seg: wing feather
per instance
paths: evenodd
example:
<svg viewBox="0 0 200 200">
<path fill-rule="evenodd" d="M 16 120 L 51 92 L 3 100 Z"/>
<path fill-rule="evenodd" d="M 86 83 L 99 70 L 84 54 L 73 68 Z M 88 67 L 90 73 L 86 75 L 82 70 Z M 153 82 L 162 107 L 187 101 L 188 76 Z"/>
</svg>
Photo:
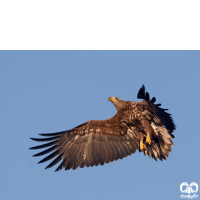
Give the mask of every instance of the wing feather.
<svg viewBox="0 0 200 200">
<path fill-rule="evenodd" d="M 62 154 L 58 155 L 56 159 L 51 162 L 45 169 L 50 168 L 55 165 L 61 160 L 62 160 Z"/>
<path fill-rule="evenodd" d="M 99 149 L 99 155 L 100 161 L 100 165 L 104 165 L 104 160 L 105 158 L 104 153 L 104 149 L 102 141 L 98 141 Z"/>
<path fill-rule="evenodd" d="M 57 146 L 55 145 L 37 154 L 33 155 L 35 157 L 43 155 L 49 153 L 57 148 Z"/>
<path fill-rule="evenodd" d="M 104 145 L 107 149 L 106 154 L 107 154 L 106 157 L 107 158 L 106 163 L 113 162 L 114 160 L 114 153 L 110 145 L 110 142 L 109 142 L 107 137 L 105 137 L 105 142 L 103 143 Z"/>
<path fill-rule="evenodd" d="M 78 156 L 77 161 L 78 166 L 81 168 L 83 168 L 85 165 L 84 152 L 85 147 L 86 143 L 85 142 L 81 144 L 81 148 L 80 153 Z"/>
<path fill-rule="evenodd" d="M 53 158 L 59 154 L 59 151 L 57 150 L 55 151 L 51 154 L 40 161 L 38 162 L 41 163 L 45 162 Z"/>
<path fill-rule="evenodd" d="M 29 148 L 32 149 L 39 149 L 48 147 L 53 145 L 56 144 L 56 141 L 55 141 L 41 145 Z"/>
</svg>

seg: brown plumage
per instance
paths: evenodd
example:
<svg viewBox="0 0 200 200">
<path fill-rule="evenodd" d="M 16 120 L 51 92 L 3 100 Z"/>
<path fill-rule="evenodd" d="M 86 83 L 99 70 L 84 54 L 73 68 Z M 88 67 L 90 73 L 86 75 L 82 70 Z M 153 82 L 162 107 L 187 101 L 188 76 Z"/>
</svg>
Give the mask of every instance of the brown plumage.
<svg viewBox="0 0 200 200">
<path fill-rule="evenodd" d="M 84 123 L 70 130 L 55 133 L 45 134 L 40 134 L 41 136 L 45 136 L 45 138 L 31 138 L 32 140 L 40 142 L 49 142 L 45 144 L 30 148 L 31 149 L 39 149 L 48 147 L 49 148 L 33 156 L 40 156 L 48 153 L 52 153 L 39 162 L 40 163 L 45 162 L 54 158 L 54 159 L 46 168 L 50 168 L 60 161 L 61 162 L 56 171 L 61 170 L 63 167 L 66 170 L 71 169 L 75 169 L 78 167 L 104 165 L 104 163 L 109 163 L 135 153 L 136 150 L 143 151 L 146 156 L 148 155 L 156 160 L 166 159 L 171 151 L 171 147 L 173 144 L 171 140 L 175 136 L 171 133 L 175 130 L 175 126 L 171 117 L 165 110 L 159 107 L 162 104 L 153 104 L 156 100 L 154 96 L 151 100 L 148 93 L 145 93 L 144 84 L 139 91 L 137 97 L 144 100 L 142 102 L 124 101 L 116 97 L 109 97 L 109 99 L 115 105 L 117 112 L 112 118 L 104 120 L 92 120 Z"/>
</svg>

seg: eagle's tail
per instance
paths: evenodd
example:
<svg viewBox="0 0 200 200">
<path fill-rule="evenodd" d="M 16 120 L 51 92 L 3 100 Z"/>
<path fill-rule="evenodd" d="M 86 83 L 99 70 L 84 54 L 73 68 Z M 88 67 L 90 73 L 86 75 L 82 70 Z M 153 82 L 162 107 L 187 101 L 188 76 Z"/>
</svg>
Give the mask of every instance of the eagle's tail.
<svg viewBox="0 0 200 200">
<path fill-rule="evenodd" d="M 172 151 L 171 146 L 173 146 L 173 142 L 170 140 L 174 138 L 174 135 L 170 133 L 169 132 L 165 127 L 160 126 L 156 125 L 152 122 L 151 125 L 153 129 L 155 134 L 154 135 L 153 139 L 151 141 L 151 145 L 147 145 L 147 149 L 144 150 L 144 152 L 145 156 L 149 155 L 156 160 L 161 159 L 159 160 L 165 159 L 169 156 L 169 152 L 171 152 Z"/>
</svg>

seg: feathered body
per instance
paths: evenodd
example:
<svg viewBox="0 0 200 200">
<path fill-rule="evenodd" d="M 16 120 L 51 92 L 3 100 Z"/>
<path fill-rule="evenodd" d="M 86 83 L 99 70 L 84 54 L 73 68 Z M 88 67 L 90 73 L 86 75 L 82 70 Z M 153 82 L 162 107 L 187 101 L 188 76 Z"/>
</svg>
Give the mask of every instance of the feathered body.
<svg viewBox="0 0 200 200">
<path fill-rule="evenodd" d="M 56 171 L 61 170 L 64 166 L 65 170 L 71 169 L 75 169 L 79 166 L 81 168 L 85 166 L 95 166 L 114 161 L 135 153 L 136 150 L 143 151 L 146 156 L 149 155 L 156 160 L 166 159 L 171 151 L 171 147 L 173 144 L 171 140 L 175 136 L 171 134 L 175 130 L 175 126 L 171 117 L 165 110 L 159 107 L 162 104 L 154 104 L 155 100 L 154 96 L 151 101 L 147 92 L 146 94 L 144 86 L 139 90 L 138 97 L 144 100 L 142 102 L 124 101 L 116 97 L 110 97 L 109 100 L 113 102 L 117 110 L 117 112 L 112 118 L 104 120 L 92 120 L 84 123 L 70 130 L 56 133 L 46 134 L 39 134 L 46 137 L 41 139 L 31 138 L 33 141 L 49 142 L 45 144 L 30 148 L 33 149 L 38 149 L 47 147 L 51 147 L 33 156 L 40 156 L 55 151 L 38 163 L 44 162 L 56 157 L 46 168 L 50 168 L 62 160 Z"/>
</svg>

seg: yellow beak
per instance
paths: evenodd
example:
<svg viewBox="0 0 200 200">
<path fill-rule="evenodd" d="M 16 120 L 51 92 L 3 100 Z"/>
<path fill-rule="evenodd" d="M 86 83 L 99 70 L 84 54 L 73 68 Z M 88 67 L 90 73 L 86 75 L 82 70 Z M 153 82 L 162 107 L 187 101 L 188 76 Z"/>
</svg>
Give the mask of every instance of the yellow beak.
<svg viewBox="0 0 200 200">
<path fill-rule="evenodd" d="M 111 102 L 116 101 L 114 97 L 109 97 L 108 100 L 111 101 Z"/>
</svg>

